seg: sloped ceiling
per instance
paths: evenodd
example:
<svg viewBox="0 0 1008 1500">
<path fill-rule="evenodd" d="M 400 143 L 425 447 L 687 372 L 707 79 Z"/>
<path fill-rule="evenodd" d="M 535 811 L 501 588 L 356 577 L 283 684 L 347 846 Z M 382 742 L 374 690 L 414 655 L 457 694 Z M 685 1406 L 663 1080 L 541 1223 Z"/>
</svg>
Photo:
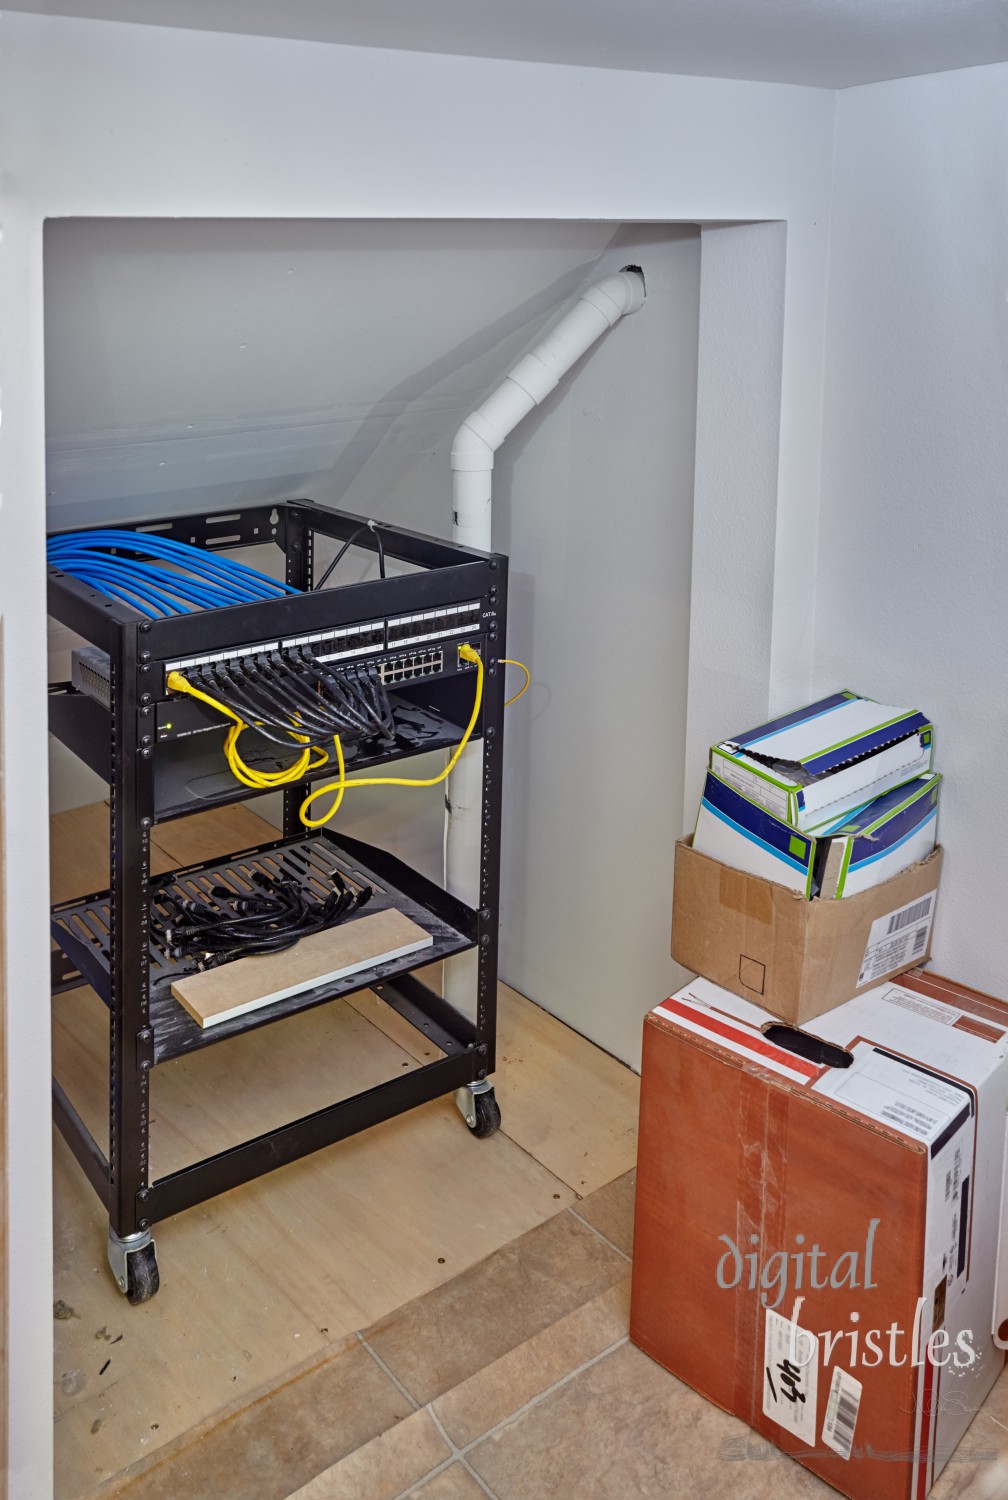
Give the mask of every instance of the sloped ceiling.
<svg viewBox="0 0 1008 1500">
<path fill-rule="evenodd" d="M 379 47 L 541 62 L 838 87 L 1008 60 L 1008 12 L 1003 0 L 505 0 L 293 0 L 18 0 L 4 9 Z"/>
<path fill-rule="evenodd" d="M 447 482 L 447 443 L 461 421 L 586 284 L 640 254 L 640 242 L 618 226 L 603 223 L 56 220 L 47 225 L 45 247 L 47 458 L 50 526 L 75 525 L 155 512 L 252 503 L 300 493 L 369 513 L 377 496 L 411 514 L 427 467 L 437 466 L 439 494 Z M 665 239 L 680 229 L 638 230 Z"/>
</svg>

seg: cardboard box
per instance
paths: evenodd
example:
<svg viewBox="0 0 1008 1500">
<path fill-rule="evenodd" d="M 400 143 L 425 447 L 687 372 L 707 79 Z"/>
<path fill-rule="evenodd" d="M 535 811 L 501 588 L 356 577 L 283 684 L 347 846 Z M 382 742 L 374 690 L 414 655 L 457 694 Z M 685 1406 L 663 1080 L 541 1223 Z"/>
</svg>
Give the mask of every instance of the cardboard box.
<svg viewBox="0 0 1008 1500">
<path fill-rule="evenodd" d="M 768 722 L 711 748 L 710 769 L 727 783 L 797 830 L 807 830 L 829 817 L 836 819 L 895 786 L 931 770 L 933 727 L 921 712 L 902 710 L 843 691 Z"/>
<path fill-rule="evenodd" d="M 913 973 L 835 1009 L 801 1032 L 701 979 L 653 1011 L 645 1022 L 630 1336 L 646 1353 L 844 1493 L 860 1500 L 923 1500 L 1003 1368 L 1004 1354 L 992 1337 L 1008 1078 L 1008 1006 L 944 981 L 944 989 Z M 745 1442 L 727 1447 L 724 1493 L 746 1494 Z"/>
<path fill-rule="evenodd" d="M 890 977 L 923 962 L 930 952 L 931 930 L 941 869 L 941 849 L 936 848 L 929 858 L 878 886 L 841 900 L 805 900 L 801 893 L 734 869 L 693 849 L 688 838 L 676 845 L 671 952 L 677 963 L 788 1020 L 800 1024 Z"/>
<path fill-rule="evenodd" d="M 849 897 L 884 881 L 928 857 L 935 847 L 941 776 L 931 772 L 889 790 L 839 819 L 832 818 L 802 834 L 708 771 L 691 847 L 731 866 L 800 892 L 807 899 Z"/>
</svg>

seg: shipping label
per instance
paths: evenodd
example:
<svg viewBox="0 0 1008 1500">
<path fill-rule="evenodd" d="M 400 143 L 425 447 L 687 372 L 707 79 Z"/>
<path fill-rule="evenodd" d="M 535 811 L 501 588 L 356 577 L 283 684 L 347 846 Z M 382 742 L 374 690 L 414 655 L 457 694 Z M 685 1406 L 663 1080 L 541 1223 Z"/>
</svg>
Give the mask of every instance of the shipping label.
<svg viewBox="0 0 1008 1500">
<path fill-rule="evenodd" d="M 926 952 L 933 918 L 937 892 L 933 891 L 877 919 L 872 925 L 857 983 L 858 988 L 876 982 L 895 970 L 906 967 L 923 958 Z"/>
<path fill-rule="evenodd" d="M 766 1309 L 765 1320 L 763 1395 L 763 1413 L 813 1448 L 816 1443 L 817 1417 L 817 1379 L 820 1354 L 818 1337 L 770 1309 Z"/>
</svg>

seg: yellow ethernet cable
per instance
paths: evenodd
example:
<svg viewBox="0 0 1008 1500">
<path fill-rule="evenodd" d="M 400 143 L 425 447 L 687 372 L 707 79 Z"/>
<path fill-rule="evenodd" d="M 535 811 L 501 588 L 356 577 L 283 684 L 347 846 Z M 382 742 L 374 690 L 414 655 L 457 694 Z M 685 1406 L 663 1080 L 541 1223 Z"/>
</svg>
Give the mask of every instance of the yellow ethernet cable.
<svg viewBox="0 0 1008 1500">
<path fill-rule="evenodd" d="M 307 744 L 292 766 L 278 772 L 260 772 L 248 766 L 238 753 L 237 742 L 240 735 L 249 725 L 225 704 L 195 687 L 179 672 L 173 671 L 168 674 L 166 685 L 169 690 L 186 694 L 206 704 L 232 721 L 225 743 L 225 756 L 232 773 L 239 782 L 252 789 L 263 790 L 275 789 L 298 781 L 309 771 L 319 769 L 328 762 L 328 755 L 319 750 L 320 759 L 312 759 L 312 747 Z M 304 739 L 292 730 L 292 735 L 297 739 Z"/>
<path fill-rule="evenodd" d="M 483 698 L 484 668 L 480 655 L 471 645 L 459 646 L 459 656 L 476 666 L 476 691 L 470 719 L 459 743 L 443 770 L 431 778 L 383 777 L 358 777 L 347 780 L 345 773 L 345 759 L 340 737 L 334 736 L 338 778 L 312 790 L 303 802 L 299 811 L 300 820 L 306 828 L 319 828 L 330 822 L 342 803 L 346 790 L 357 787 L 394 786 L 421 788 L 434 787 L 448 778 L 469 741 L 475 728 Z M 329 757 L 322 751 L 307 745 L 292 766 L 277 772 L 259 772 L 245 763 L 238 752 L 237 742 L 247 723 L 228 706 L 192 685 L 179 672 L 170 672 L 166 684 L 169 690 L 184 693 L 206 704 L 232 721 L 225 743 L 225 756 L 233 775 L 244 785 L 257 790 L 268 790 L 291 784 L 327 764 Z M 524 674 L 524 682 L 518 692 L 505 702 L 505 707 L 519 699 L 530 685 L 529 669 L 517 659 L 501 658 L 502 664 L 517 666 Z M 328 794 L 335 796 L 332 805 L 322 817 L 314 818 L 308 814 L 314 801 Z M 294 738 L 302 738 L 291 729 Z"/>
<path fill-rule="evenodd" d="M 529 686 L 530 682 L 530 671 L 524 663 L 516 659 L 504 658 L 500 658 L 502 665 L 510 665 L 518 667 L 524 674 L 524 681 L 522 686 L 517 693 L 505 700 L 504 707 L 506 708 L 519 699 Z"/>
<path fill-rule="evenodd" d="M 447 778 L 457 763 L 474 730 L 482 702 L 484 668 L 480 655 L 474 648 L 466 644 L 459 647 L 459 657 L 475 664 L 477 674 L 475 700 L 468 724 L 462 738 L 442 772 L 431 778 L 374 777 L 345 779 L 341 762 L 339 780 L 325 784 L 311 792 L 302 804 L 300 810 L 300 818 L 305 827 L 320 827 L 329 821 L 339 806 L 346 789 L 369 786 L 399 786 L 421 788 L 436 786 Z M 314 801 L 326 793 L 336 793 L 336 798 L 331 809 L 321 819 L 309 819 L 306 811 Z"/>
</svg>

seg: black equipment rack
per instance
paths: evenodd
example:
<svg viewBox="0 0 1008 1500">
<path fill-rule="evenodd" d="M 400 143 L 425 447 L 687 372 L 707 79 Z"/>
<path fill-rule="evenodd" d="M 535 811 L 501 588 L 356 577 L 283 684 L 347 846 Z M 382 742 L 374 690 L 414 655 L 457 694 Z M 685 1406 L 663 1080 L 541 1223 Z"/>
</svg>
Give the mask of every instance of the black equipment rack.
<svg viewBox="0 0 1008 1500">
<path fill-rule="evenodd" d="M 48 613 L 108 656 L 107 699 L 63 681 L 50 686 L 50 730 L 110 785 L 110 889 L 53 908 L 53 993 L 90 983 L 110 1011 L 109 1150 L 107 1158 L 57 1079 L 53 1079 L 54 1119 L 109 1214 L 109 1260 L 118 1283 L 133 1303 L 155 1295 L 159 1278 L 150 1226 L 179 1211 L 452 1090 L 473 1134 L 490 1135 L 501 1121 L 489 1079 L 495 1066 L 503 695 L 508 561 L 384 523 L 379 528 L 385 557 L 407 566 L 393 576 L 312 590 L 317 536 L 378 550 L 378 539 L 366 520 L 301 499 L 218 514 L 185 515 L 115 525 L 216 549 L 275 543 L 285 554 L 285 581 L 302 592 L 273 600 L 151 619 L 50 566 Z M 471 739 L 483 743 L 479 903 L 471 908 L 388 852 L 332 831 L 304 829 L 297 812 L 315 777 L 283 789 L 283 837 L 264 846 L 151 879 L 152 827 L 174 818 L 258 795 L 235 780 L 225 766 L 220 716 L 168 693 L 167 671 L 191 660 L 318 636 L 340 649 L 341 664 L 377 662 L 396 710 L 396 743 L 348 758 L 347 773 L 460 743 L 473 703 L 475 672 L 457 653 L 460 644 L 475 646 L 485 666 L 482 705 Z M 216 873 L 242 880 L 253 869 L 278 870 L 308 885 L 335 870 L 351 885 L 367 882 L 375 892 L 364 913 L 395 906 L 427 931 L 434 946 L 288 997 L 203 1030 L 170 994 L 172 963 L 159 948 L 151 923 L 166 884 L 192 888 Z M 444 1053 L 438 1059 L 153 1181 L 149 1174 L 149 1072 L 171 1058 L 369 987 Z M 471 948 L 477 953 L 473 1021 L 412 971 Z M 275 753 L 265 741 L 246 762 L 268 768 Z M 331 766 L 316 777 L 332 780 Z"/>
</svg>

